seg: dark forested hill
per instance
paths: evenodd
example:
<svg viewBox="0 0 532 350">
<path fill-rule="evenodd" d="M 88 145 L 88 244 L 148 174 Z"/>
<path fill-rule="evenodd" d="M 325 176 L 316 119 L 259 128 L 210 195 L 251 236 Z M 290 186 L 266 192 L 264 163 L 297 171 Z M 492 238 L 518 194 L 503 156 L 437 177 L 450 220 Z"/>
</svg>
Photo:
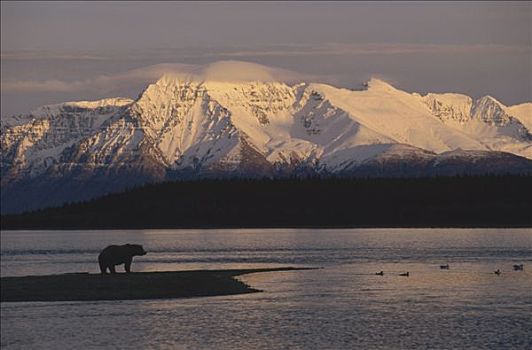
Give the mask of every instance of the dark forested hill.
<svg viewBox="0 0 532 350">
<path fill-rule="evenodd" d="M 164 183 L 131 189 L 125 192 L 109 195 L 83 203 L 76 203 L 19 215 L 2 216 L 1 229 L 174 228 L 261 227 L 437 227 L 532 227 L 532 177 L 520 176 L 483 176 L 470 177 L 335 179 L 236 180 L 207 180 Z"/>
</svg>

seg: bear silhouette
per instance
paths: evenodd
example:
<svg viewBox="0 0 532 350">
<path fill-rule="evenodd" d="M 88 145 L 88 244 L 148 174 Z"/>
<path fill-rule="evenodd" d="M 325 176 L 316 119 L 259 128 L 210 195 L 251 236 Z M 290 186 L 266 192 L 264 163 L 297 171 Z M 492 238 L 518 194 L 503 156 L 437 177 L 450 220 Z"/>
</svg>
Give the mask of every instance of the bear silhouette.
<svg viewBox="0 0 532 350">
<path fill-rule="evenodd" d="M 98 260 L 100 268 L 102 274 L 106 274 L 107 268 L 112 274 L 116 273 L 115 266 L 118 265 L 124 264 L 125 270 L 128 274 L 130 271 L 132 260 L 134 256 L 141 256 L 147 253 L 141 245 L 135 244 L 126 244 L 124 245 L 111 245 L 103 249 L 99 255 Z"/>
</svg>

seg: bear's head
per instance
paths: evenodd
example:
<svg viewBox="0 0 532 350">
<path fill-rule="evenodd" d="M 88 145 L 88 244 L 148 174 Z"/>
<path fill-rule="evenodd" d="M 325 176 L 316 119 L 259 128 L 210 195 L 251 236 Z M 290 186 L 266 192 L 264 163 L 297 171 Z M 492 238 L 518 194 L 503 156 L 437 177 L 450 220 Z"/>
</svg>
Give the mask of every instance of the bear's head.
<svg viewBox="0 0 532 350">
<path fill-rule="evenodd" d="M 139 256 L 146 255 L 147 253 L 144 249 L 142 245 L 134 244 L 127 244 L 128 248 L 130 249 L 130 253 L 135 256 Z"/>
</svg>

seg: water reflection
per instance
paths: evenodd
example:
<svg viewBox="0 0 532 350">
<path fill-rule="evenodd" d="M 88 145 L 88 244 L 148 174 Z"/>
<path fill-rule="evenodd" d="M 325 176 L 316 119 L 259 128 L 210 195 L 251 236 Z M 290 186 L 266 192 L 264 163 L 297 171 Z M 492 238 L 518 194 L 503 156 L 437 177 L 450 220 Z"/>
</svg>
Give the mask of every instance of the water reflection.
<svg viewBox="0 0 532 350">
<path fill-rule="evenodd" d="M 467 348 L 484 349 L 502 348 L 523 349 L 532 347 L 530 315 L 532 308 L 532 230 L 249 230 L 221 231 L 138 231 L 76 232 L 2 233 L 2 275 L 60 273 L 67 267 L 75 271 L 97 271 L 96 256 L 100 248 L 108 244 L 132 242 L 144 245 L 150 254 L 133 261 L 134 271 L 216 268 L 237 268 L 294 265 L 323 267 L 316 270 L 252 274 L 239 277 L 245 282 L 265 292 L 261 293 L 223 297 L 146 301 L 2 304 L 2 349 L 46 348 L 105 348 L 232 349 L 270 349 L 274 348 L 305 349 L 364 349 Z M 513 271 L 513 263 L 524 263 L 524 271 Z M 410 277 L 399 277 L 400 272 L 410 271 Z M 492 272 L 499 268 L 503 272 L 499 277 Z M 439 269 L 447 262 L 450 270 Z M 384 276 L 374 275 L 382 269 Z"/>
</svg>

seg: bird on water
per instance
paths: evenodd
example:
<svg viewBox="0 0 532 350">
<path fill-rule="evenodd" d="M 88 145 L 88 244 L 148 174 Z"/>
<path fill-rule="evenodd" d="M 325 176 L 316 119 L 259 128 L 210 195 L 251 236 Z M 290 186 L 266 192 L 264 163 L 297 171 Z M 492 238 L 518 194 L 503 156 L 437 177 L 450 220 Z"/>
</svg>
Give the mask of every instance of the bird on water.
<svg viewBox="0 0 532 350">
<path fill-rule="evenodd" d="M 522 264 L 516 265 L 518 264 L 514 264 L 513 267 L 514 271 L 523 271 L 524 269 L 524 265 Z"/>
</svg>

